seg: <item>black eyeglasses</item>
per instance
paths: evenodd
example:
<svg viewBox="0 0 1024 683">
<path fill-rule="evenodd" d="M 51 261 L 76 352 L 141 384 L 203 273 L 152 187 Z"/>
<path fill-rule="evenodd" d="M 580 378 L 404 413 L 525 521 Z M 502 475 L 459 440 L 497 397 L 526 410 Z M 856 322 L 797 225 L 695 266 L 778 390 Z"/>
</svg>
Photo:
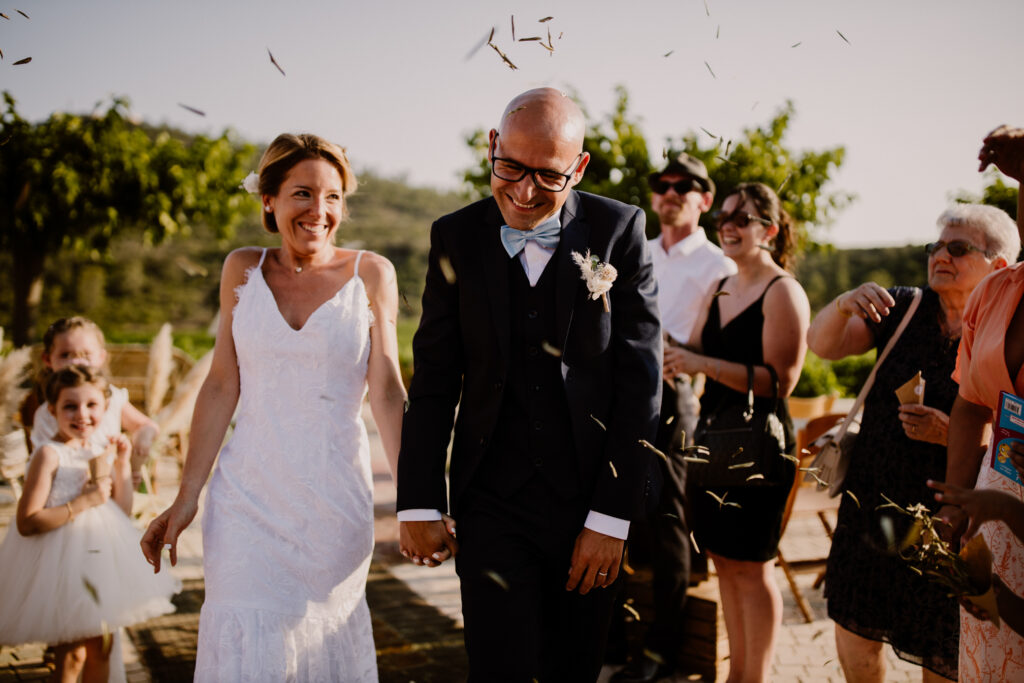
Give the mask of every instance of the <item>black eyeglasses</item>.
<svg viewBox="0 0 1024 683">
<path fill-rule="evenodd" d="M 951 257 L 962 257 L 973 250 L 988 255 L 988 251 L 974 246 L 964 240 L 954 240 L 949 242 L 939 241 L 925 245 L 925 251 L 929 257 L 933 256 L 945 246 L 948 253 Z"/>
<path fill-rule="evenodd" d="M 677 195 L 681 196 L 691 191 L 701 192 L 705 191 L 702 185 L 694 179 L 687 179 L 670 182 L 659 179 L 649 180 L 650 189 L 656 194 L 662 195 L 666 193 L 669 188 L 673 189 Z"/>
<path fill-rule="evenodd" d="M 729 213 L 719 210 L 712 214 L 716 229 L 721 230 L 726 223 L 731 223 L 738 228 L 746 228 L 752 222 L 758 222 L 766 226 L 770 226 L 773 224 L 770 220 L 739 210 Z"/>
<path fill-rule="evenodd" d="M 583 152 L 578 155 L 572 169 L 567 173 L 562 173 L 552 170 L 531 168 L 511 159 L 498 157 L 493 154 L 497 147 L 498 134 L 495 133 L 491 162 L 491 169 L 493 174 L 500 179 L 510 182 L 517 182 L 529 175 L 537 188 L 547 191 L 558 192 L 564 190 L 582 162 Z"/>
</svg>

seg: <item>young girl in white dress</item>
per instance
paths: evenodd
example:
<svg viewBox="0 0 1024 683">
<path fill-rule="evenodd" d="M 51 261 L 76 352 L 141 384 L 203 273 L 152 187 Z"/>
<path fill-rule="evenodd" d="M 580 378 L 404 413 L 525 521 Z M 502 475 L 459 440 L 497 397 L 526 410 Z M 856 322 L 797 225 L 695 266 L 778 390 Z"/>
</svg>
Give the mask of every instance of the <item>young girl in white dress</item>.
<svg viewBox="0 0 1024 683">
<path fill-rule="evenodd" d="M 45 378 L 49 373 L 74 365 L 100 369 L 106 366 L 107 354 L 103 332 L 93 321 L 80 315 L 59 319 L 52 323 L 44 335 L 42 357 L 45 370 L 41 384 L 45 384 Z M 131 404 L 127 389 L 111 386 L 107 412 L 92 438 L 96 446 L 105 446 L 110 437 L 120 434 L 123 428 L 129 435 L 132 445 L 132 469 L 133 485 L 137 486 L 141 478 L 141 467 L 148 460 L 150 447 L 159 430 L 155 422 Z M 53 438 L 57 431 L 56 421 L 44 403 L 30 412 L 31 441 L 34 450 Z"/>
<path fill-rule="evenodd" d="M 155 575 L 138 554 L 139 533 L 129 521 L 132 497 L 129 439 L 120 434 L 107 440 L 106 448 L 97 449 L 92 442 L 106 411 L 109 393 L 106 378 L 90 368 L 72 366 L 54 373 L 47 382 L 45 396 L 50 414 L 55 418 L 58 430 L 53 440 L 41 445 L 32 455 L 16 516 L 16 528 L 10 528 L 0 548 L 0 645 L 15 645 L 28 642 L 55 643 L 57 669 L 52 680 L 93 682 L 123 677 L 123 671 L 110 671 L 110 636 L 116 629 L 175 610 L 168 598 L 180 589 L 180 582 L 170 574 Z M 107 467 L 93 465 L 96 477 L 91 474 L 90 461 L 98 455 Z"/>
</svg>

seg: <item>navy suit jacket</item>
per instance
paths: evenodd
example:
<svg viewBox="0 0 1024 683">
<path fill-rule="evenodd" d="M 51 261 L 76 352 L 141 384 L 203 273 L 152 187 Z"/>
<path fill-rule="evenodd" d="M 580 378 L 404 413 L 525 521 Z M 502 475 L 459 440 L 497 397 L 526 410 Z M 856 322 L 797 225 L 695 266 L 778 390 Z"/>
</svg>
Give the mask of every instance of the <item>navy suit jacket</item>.
<svg viewBox="0 0 1024 683">
<path fill-rule="evenodd" d="M 562 209 L 561 245 L 546 268 L 556 267 L 557 350 L 561 352 L 562 384 L 568 404 L 582 490 L 589 494 L 589 509 L 622 519 L 634 519 L 641 513 L 657 472 L 652 453 L 638 442 L 654 438 L 660 406 L 662 341 L 656 302 L 656 286 L 644 231 L 645 215 L 639 208 L 587 193 L 571 191 Z M 448 509 L 457 517 L 459 504 L 489 446 L 499 416 L 506 377 L 518 370 L 509 365 L 510 325 L 509 258 L 500 241 L 500 227 L 504 222 L 494 198 L 487 198 L 439 219 L 433 225 L 421 320 L 413 341 L 414 370 L 402 432 L 398 482 L 398 509 Z M 602 300 L 592 300 L 570 253 L 587 251 L 617 268 L 618 274 L 609 293 L 610 312 L 605 312 Z M 445 478 L 448 448 L 457 411 L 447 490 Z"/>
</svg>

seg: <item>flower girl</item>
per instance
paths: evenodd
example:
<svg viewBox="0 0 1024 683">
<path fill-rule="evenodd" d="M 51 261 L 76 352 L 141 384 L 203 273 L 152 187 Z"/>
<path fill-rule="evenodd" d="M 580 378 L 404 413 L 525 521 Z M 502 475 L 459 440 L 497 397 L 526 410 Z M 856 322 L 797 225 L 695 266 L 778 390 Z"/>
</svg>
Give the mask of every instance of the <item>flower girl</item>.
<svg viewBox="0 0 1024 683">
<path fill-rule="evenodd" d="M 110 392 L 105 378 L 93 369 L 73 366 L 55 372 L 46 383 L 45 399 L 58 427 L 54 439 L 39 446 L 32 456 L 16 515 L 16 529 L 9 529 L 0 549 L 0 644 L 11 645 L 40 641 L 55 644 L 57 669 L 53 679 L 73 682 L 80 675 L 85 683 L 124 675 L 110 670 L 110 635 L 118 628 L 175 610 L 168 599 L 181 585 L 170 573 L 155 575 L 138 553 L 139 534 L 128 519 L 132 497 L 129 440 L 121 434 L 110 439 L 106 449 L 97 449 L 89 440 L 102 422 Z"/>
</svg>

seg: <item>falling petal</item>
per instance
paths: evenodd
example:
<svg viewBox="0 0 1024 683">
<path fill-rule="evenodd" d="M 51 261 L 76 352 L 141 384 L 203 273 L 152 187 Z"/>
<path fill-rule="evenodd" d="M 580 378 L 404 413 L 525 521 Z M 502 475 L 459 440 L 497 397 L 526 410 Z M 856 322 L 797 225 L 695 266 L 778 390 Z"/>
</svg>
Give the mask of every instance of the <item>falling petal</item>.
<svg viewBox="0 0 1024 683">
<path fill-rule="evenodd" d="M 785 453 L 780 453 L 780 456 L 795 463 L 799 463 L 800 462 L 798 458 L 789 454 Z"/>
<path fill-rule="evenodd" d="M 533 37 L 520 38 L 517 42 L 541 41 L 543 37 L 537 36 Z"/>
<path fill-rule="evenodd" d="M 743 508 L 742 507 L 741 504 L 734 502 L 729 501 L 731 502 L 723 502 L 723 505 L 727 507 L 735 507 L 739 509 Z"/>
<path fill-rule="evenodd" d="M 516 40 L 515 35 L 515 30 L 514 15 L 510 15 L 511 31 L 512 40 L 514 41 Z M 491 37 L 493 38 L 493 32 Z"/>
<path fill-rule="evenodd" d="M 798 471 L 809 473 L 817 473 L 821 471 L 821 467 L 799 467 Z"/>
<path fill-rule="evenodd" d="M 526 108 L 526 105 L 522 105 L 520 106 L 515 108 L 510 111 L 506 114 L 506 118 L 516 113 L 517 112 Z"/>
<path fill-rule="evenodd" d="M 803 456 L 807 456 L 811 455 L 811 451 L 810 451 L 806 448 L 801 448 L 800 453 Z"/>
<path fill-rule="evenodd" d="M 783 188 L 787 185 L 790 180 L 792 176 L 792 172 L 789 172 L 776 191 L 776 194 L 781 194 Z"/>
<path fill-rule="evenodd" d="M 538 20 L 538 23 L 545 23 L 553 19 L 553 16 L 548 16 Z"/>
<path fill-rule="evenodd" d="M 695 445 L 683 449 L 682 452 L 685 456 L 692 453 L 697 453 L 703 455 L 710 455 L 710 450 L 706 446 L 700 445 Z"/>
<path fill-rule="evenodd" d="M 749 481 L 761 479 L 762 481 L 764 478 L 763 474 L 757 473 L 756 473 L 747 477 L 745 481 Z"/>
<path fill-rule="evenodd" d="M 563 38 L 564 32 L 560 32 L 558 36 L 558 39 L 561 40 Z"/>
<path fill-rule="evenodd" d="M 758 104 L 759 106 L 759 101 L 755 101 L 751 108 L 751 112 L 752 111 L 757 108 Z"/>
<path fill-rule="evenodd" d="M 113 645 L 113 636 L 106 622 L 101 620 L 101 646 L 104 656 L 109 654 Z"/>
<path fill-rule="evenodd" d="M 13 136 L 9 135 L 1 140 L 0 141 L 0 146 L 4 146 L 5 145 L 11 140 Z"/>
<path fill-rule="evenodd" d="M 271 63 L 275 66 L 282 76 L 286 76 L 285 72 L 268 48 L 267 50 L 269 57 Z"/>
<path fill-rule="evenodd" d="M 636 621 L 640 621 L 640 616 L 636 609 L 627 603 L 623 603 L 623 608 L 633 616 Z"/>
<path fill-rule="evenodd" d="M 449 258 L 445 255 L 441 255 L 439 258 L 439 266 L 442 272 L 443 277 L 450 286 L 456 283 L 456 274 Z"/>
<path fill-rule="evenodd" d="M 552 356 L 557 357 L 561 357 L 562 351 L 556 347 L 545 340 L 546 341 L 542 341 L 541 346 L 542 350 Z"/>
<path fill-rule="evenodd" d="M 752 461 L 749 462 L 739 463 L 727 466 L 727 470 L 742 469 L 752 467 L 756 464 Z"/>
<path fill-rule="evenodd" d="M 643 655 L 647 658 L 655 662 L 659 665 L 664 665 L 665 661 L 663 657 L 657 653 L 644 647 L 643 651 Z"/>
<path fill-rule="evenodd" d="M 1 49 L 0 52 L 0 59 L 3 59 L 3 53 Z"/>
<path fill-rule="evenodd" d="M 488 44 L 493 37 L 494 29 L 492 26 L 490 37 L 488 38 L 486 37 L 480 40 L 466 55 L 462 61 L 467 61 L 473 57 L 484 45 Z"/>
<path fill-rule="evenodd" d="M 671 513 L 665 512 L 662 516 L 674 519 L 679 519 L 678 515 Z"/>
<path fill-rule="evenodd" d="M 744 452 L 744 450 L 742 446 L 741 446 L 737 448 L 737 450 L 730 455 L 730 459 L 735 457 L 740 454 Z"/>
<path fill-rule="evenodd" d="M 725 497 L 727 496 L 727 493 L 722 496 L 719 496 L 710 490 L 705 490 L 705 492 L 719 503 L 719 507 L 721 507 L 725 501 Z"/>
<path fill-rule="evenodd" d="M 32 57 L 27 57 L 20 60 L 14 62 L 13 65 L 21 65 L 30 63 L 32 61 Z"/>
<path fill-rule="evenodd" d="M 613 463 L 609 460 L 608 464 L 609 464 L 610 467 L 612 472 L 613 478 L 618 478 L 618 474 L 616 469 Z"/>
<path fill-rule="evenodd" d="M 553 43 L 551 35 L 550 26 L 546 26 L 548 42 L 548 47 L 552 49 L 553 51 Z"/>
<path fill-rule="evenodd" d="M 508 592 L 510 589 L 508 582 L 499 574 L 492 570 L 485 570 L 484 575 L 505 591 Z"/>
<path fill-rule="evenodd" d="M 701 132 L 702 131 L 710 137 L 714 139 L 718 139 L 716 138 L 719 137 L 710 132 L 706 129 L 702 127 L 700 127 Z"/>
<path fill-rule="evenodd" d="M 492 27 L 487 42 L 490 43 L 494 40 L 493 39 L 495 31 L 495 27 Z"/>
<path fill-rule="evenodd" d="M 717 78 L 715 74 L 710 66 L 707 61 L 704 61 L 706 67 L 709 72 L 714 79 L 718 79 Z"/>
<path fill-rule="evenodd" d="M 411 310 L 411 306 L 404 291 L 400 291 L 400 295 L 403 303 L 406 308 Z"/>
<path fill-rule="evenodd" d="M 728 156 L 730 148 L 731 148 L 731 139 L 727 142 L 725 152 L 724 151 L 725 156 Z"/>
<path fill-rule="evenodd" d="M 847 489 L 842 492 L 847 495 L 854 501 L 858 508 L 862 506 L 855 494 L 851 491 Z"/>
<path fill-rule="evenodd" d="M 549 55 L 554 53 L 554 48 L 542 42 L 540 42 L 536 44 L 538 44 L 549 52 Z"/>
<path fill-rule="evenodd" d="M 722 296 L 730 295 L 730 292 L 725 290 L 718 290 L 712 295 L 714 299 L 715 298 Z"/>
<path fill-rule="evenodd" d="M 670 51 L 664 54 L 663 57 L 667 58 L 668 57 L 674 53 L 674 50 L 670 50 Z"/>
<path fill-rule="evenodd" d="M 836 29 L 836 33 L 848 44 L 852 45 L 849 40 L 845 37 L 841 31 L 837 30 Z"/>
<path fill-rule="evenodd" d="M 826 666 L 835 660 L 831 658 L 826 660 L 825 661 L 822 666 Z"/>
<path fill-rule="evenodd" d="M 607 427 L 597 418 L 595 416 L 591 414 L 590 416 L 593 421 L 604 431 L 607 431 Z"/>
<path fill-rule="evenodd" d="M 716 33 L 715 37 L 716 41 L 719 37 L 720 33 L 720 26 L 719 24 L 716 28 Z"/>
<path fill-rule="evenodd" d="M 669 415 L 667 419 L 665 421 L 665 425 L 671 425 L 675 418 L 675 416 L 673 415 Z"/>
<path fill-rule="evenodd" d="M 30 19 L 29 15 L 19 9 L 16 10 L 16 11 L 27 19 Z"/>
<path fill-rule="evenodd" d="M 692 530 L 691 530 L 689 534 L 692 546 L 695 551 L 699 554 L 700 550 Z"/>
<path fill-rule="evenodd" d="M 710 12 L 707 0 L 704 0 L 704 6 L 706 13 L 707 16 L 710 17 Z"/>
<path fill-rule="evenodd" d="M 84 576 L 82 576 L 82 581 L 84 586 L 86 590 L 89 594 L 92 599 L 96 604 L 100 604 L 100 600 L 98 592 L 95 586 Z"/>
<path fill-rule="evenodd" d="M 492 42 L 488 43 L 508 66 L 513 70 L 517 70 L 519 68 Z"/>
<path fill-rule="evenodd" d="M 650 450 L 660 457 L 667 463 L 668 459 L 666 455 L 646 440 L 640 438 L 639 443 L 649 450 Z"/>
<path fill-rule="evenodd" d="M 1 17 L 7 20 L 10 20 L 10 17 L 7 15 L 3 13 L 0 13 L 0 17 Z"/>
<path fill-rule="evenodd" d="M 812 642 L 820 637 L 825 633 L 824 629 L 823 629 L 816 632 L 812 635 L 811 640 Z"/>
<path fill-rule="evenodd" d="M 683 456 L 682 460 L 685 462 L 702 463 L 710 463 L 710 459 L 694 456 Z"/>
<path fill-rule="evenodd" d="M 182 108 L 199 116 L 206 116 L 205 112 L 190 106 L 182 103 L 178 103 L 178 106 L 182 107 Z"/>
</svg>

